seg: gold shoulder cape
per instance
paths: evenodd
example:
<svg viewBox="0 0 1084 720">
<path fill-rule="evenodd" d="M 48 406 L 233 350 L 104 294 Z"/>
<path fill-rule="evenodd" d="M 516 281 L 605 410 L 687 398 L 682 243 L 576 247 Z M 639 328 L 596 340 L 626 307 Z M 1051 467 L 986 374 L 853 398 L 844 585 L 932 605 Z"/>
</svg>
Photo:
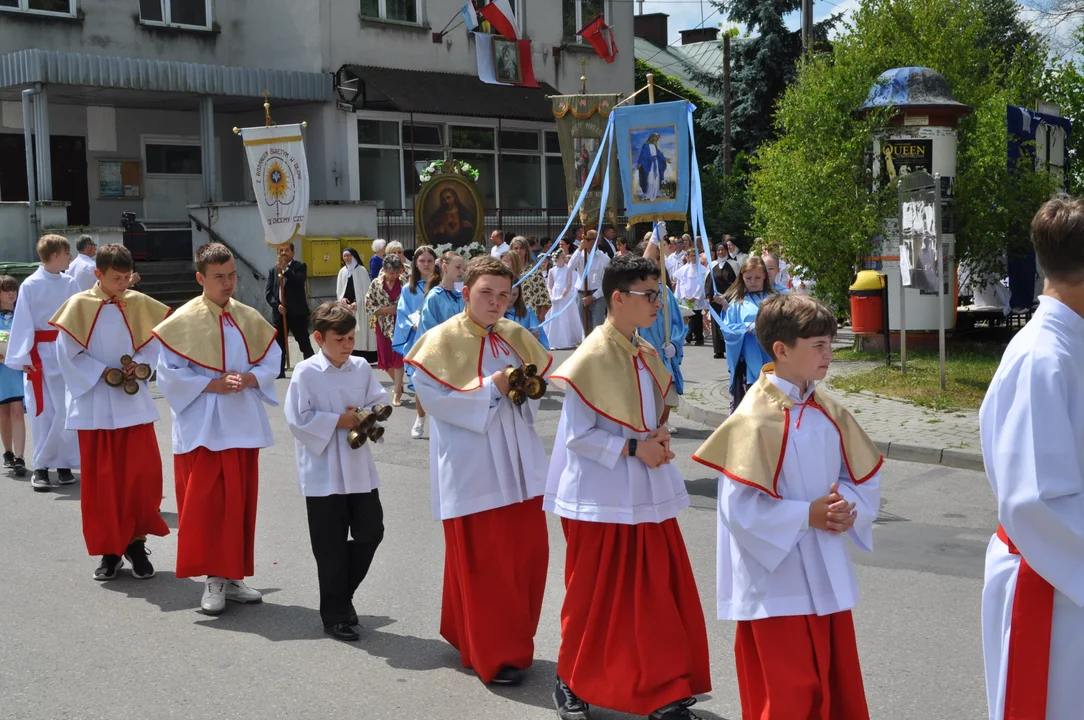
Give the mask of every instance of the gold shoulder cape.
<svg viewBox="0 0 1084 720">
<path fill-rule="evenodd" d="M 223 337 L 223 316 L 228 316 L 238 328 L 245 343 L 250 364 L 256 364 L 265 356 L 276 336 L 276 330 L 254 309 L 231 298 L 223 309 L 201 294 L 187 303 L 153 329 L 153 333 L 169 350 L 193 363 L 214 371 L 225 372 L 225 351 Z"/>
<path fill-rule="evenodd" d="M 465 311 L 429 330 L 414 345 L 403 362 L 423 371 L 442 384 L 454 390 L 465 392 L 481 387 L 483 379 L 481 372 L 483 353 L 486 349 L 486 341 L 489 331 L 475 323 Z M 512 320 L 500 318 L 491 331 L 507 343 L 523 364 L 535 364 L 540 375 L 544 375 L 552 363 L 552 356 L 531 333 Z"/>
<path fill-rule="evenodd" d="M 692 459 L 724 474 L 733 480 L 759 489 L 776 498 L 781 497 L 777 490 L 778 477 L 781 470 L 789 429 L 790 413 L 795 404 L 793 400 L 771 382 L 766 375 L 773 369 L 769 363 L 736 410 L 697 450 Z M 850 477 L 855 484 L 865 483 L 881 466 L 884 460 L 881 453 L 848 411 L 828 396 L 814 391 L 810 398 L 811 403 L 822 409 L 839 433 L 842 453 Z"/>
<path fill-rule="evenodd" d="M 652 377 L 657 423 L 664 412 L 664 402 L 673 380 L 655 349 L 638 335 L 634 336 L 635 344 L 625 337 L 609 322 L 605 322 L 589 335 L 566 361 L 550 377 L 559 388 L 570 387 L 596 412 L 615 422 L 638 432 L 649 432 L 647 424 L 642 412 L 642 402 L 635 358 L 640 356 Z"/>
<path fill-rule="evenodd" d="M 101 309 L 108 303 L 116 304 L 121 313 L 129 332 L 134 350 L 139 350 L 152 339 L 152 330 L 170 314 L 171 309 L 162 303 L 142 293 L 132 290 L 127 290 L 116 298 L 111 298 L 96 283 L 92 288 L 70 297 L 55 313 L 49 324 L 67 333 L 85 349 L 88 344 Z"/>
</svg>

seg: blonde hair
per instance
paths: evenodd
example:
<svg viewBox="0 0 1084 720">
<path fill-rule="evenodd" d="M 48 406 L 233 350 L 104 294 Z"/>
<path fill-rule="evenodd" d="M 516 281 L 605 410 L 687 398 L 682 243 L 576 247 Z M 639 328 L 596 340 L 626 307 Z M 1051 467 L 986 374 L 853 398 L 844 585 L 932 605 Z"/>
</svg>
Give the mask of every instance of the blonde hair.
<svg viewBox="0 0 1084 720">
<path fill-rule="evenodd" d="M 48 263 L 52 256 L 66 250 L 70 252 L 70 242 L 66 237 L 55 234 L 46 234 L 41 237 L 37 244 L 37 252 L 42 263 Z"/>
<path fill-rule="evenodd" d="M 385 248 L 386 254 L 396 254 L 403 253 L 404 249 L 402 243 L 398 241 L 392 241 L 387 244 Z"/>
<path fill-rule="evenodd" d="M 435 264 L 426 286 L 426 295 L 435 288 L 441 285 L 443 278 L 443 267 L 456 259 L 462 259 L 462 257 L 456 250 L 448 250 L 442 254 Z"/>
<path fill-rule="evenodd" d="M 757 255 L 752 255 L 742 265 L 734 282 L 724 295 L 728 302 L 742 302 L 749 293 L 744 280 L 744 273 L 759 269 L 764 275 L 763 287 L 761 292 L 771 295 L 779 294 L 769 283 L 767 269 L 763 259 Z"/>
</svg>

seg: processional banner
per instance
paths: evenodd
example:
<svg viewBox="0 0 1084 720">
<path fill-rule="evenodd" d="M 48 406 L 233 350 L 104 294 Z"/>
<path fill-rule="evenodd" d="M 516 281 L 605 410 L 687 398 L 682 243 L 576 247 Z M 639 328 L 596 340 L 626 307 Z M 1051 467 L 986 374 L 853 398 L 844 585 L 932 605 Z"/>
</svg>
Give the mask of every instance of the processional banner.
<svg viewBox="0 0 1084 720">
<path fill-rule="evenodd" d="M 629 224 L 662 220 L 686 220 L 690 199 L 688 103 L 683 101 L 641 105 L 626 105 L 615 109 L 616 152 L 618 156 L 625 206 Z"/>
<path fill-rule="evenodd" d="M 245 148 L 257 205 L 262 219 L 266 244 L 273 246 L 279 246 L 304 236 L 309 204 L 309 179 L 301 124 L 244 128 L 241 133 Z"/>
<path fill-rule="evenodd" d="M 614 94 L 594 95 L 579 94 L 551 96 L 561 150 L 565 175 L 566 198 L 569 212 L 573 210 L 598 152 L 611 113 L 620 99 L 620 95 Z M 579 213 L 580 223 L 588 228 L 596 227 L 599 218 L 603 179 L 609 171 L 612 184 L 616 181 L 619 173 L 615 148 L 609 168 L 604 157 L 594 177 Z M 611 223 L 615 221 L 617 206 L 617 194 L 612 188 L 607 203 L 607 218 Z"/>
</svg>

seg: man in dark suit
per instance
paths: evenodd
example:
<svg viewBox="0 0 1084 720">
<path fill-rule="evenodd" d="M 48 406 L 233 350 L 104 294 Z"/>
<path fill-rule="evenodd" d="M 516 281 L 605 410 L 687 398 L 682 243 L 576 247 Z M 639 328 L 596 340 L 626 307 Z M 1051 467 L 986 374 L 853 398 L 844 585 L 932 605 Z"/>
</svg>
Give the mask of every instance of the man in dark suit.
<svg viewBox="0 0 1084 720">
<path fill-rule="evenodd" d="M 616 242 L 616 233 L 613 225 L 604 225 L 602 229 L 601 241 L 597 243 L 598 249 L 605 253 L 612 261 L 617 251 Z"/>
<path fill-rule="evenodd" d="M 314 354 L 310 341 L 308 324 L 309 310 L 307 301 L 306 280 L 307 268 L 305 264 L 294 260 L 295 253 L 293 243 L 278 248 L 278 264 L 270 269 L 266 286 L 266 299 L 272 310 L 272 314 L 277 332 L 276 340 L 283 351 L 279 378 L 285 378 L 286 357 L 285 348 L 287 339 L 282 319 L 285 314 L 287 327 L 295 339 L 305 359 Z M 283 294 L 280 289 L 280 273 L 283 279 L 285 290 Z"/>
</svg>

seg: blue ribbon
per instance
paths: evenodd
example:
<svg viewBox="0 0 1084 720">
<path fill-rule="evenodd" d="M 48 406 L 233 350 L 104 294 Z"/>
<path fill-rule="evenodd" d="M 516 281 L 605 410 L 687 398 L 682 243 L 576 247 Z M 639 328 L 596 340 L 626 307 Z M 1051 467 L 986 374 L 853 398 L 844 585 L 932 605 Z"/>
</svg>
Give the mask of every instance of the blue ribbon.
<svg viewBox="0 0 1084 720">
<path fill-rule="evenodd" d="M 691 155 L 691 173 L 690 224 L 693 230 L 695 246 L 695 236 L 700 235 L 702 248 L 706 259 L 711 257 L 707 231 L 703 215 L 703 202 L 701 181 L 694 140 L 694 125 L 693 114 L 696 107 L 691 103 L 687 103 Z M 721 329 L 724 324 L 722 318 L 709 303 L 708 312 Z M 696 260 L 697 276 L 700 287 L 705 287 L 702 267 L 697 256 Z M 713 295 L 719 295 L 714 276 L 709 269 Z"/>
</svg>

